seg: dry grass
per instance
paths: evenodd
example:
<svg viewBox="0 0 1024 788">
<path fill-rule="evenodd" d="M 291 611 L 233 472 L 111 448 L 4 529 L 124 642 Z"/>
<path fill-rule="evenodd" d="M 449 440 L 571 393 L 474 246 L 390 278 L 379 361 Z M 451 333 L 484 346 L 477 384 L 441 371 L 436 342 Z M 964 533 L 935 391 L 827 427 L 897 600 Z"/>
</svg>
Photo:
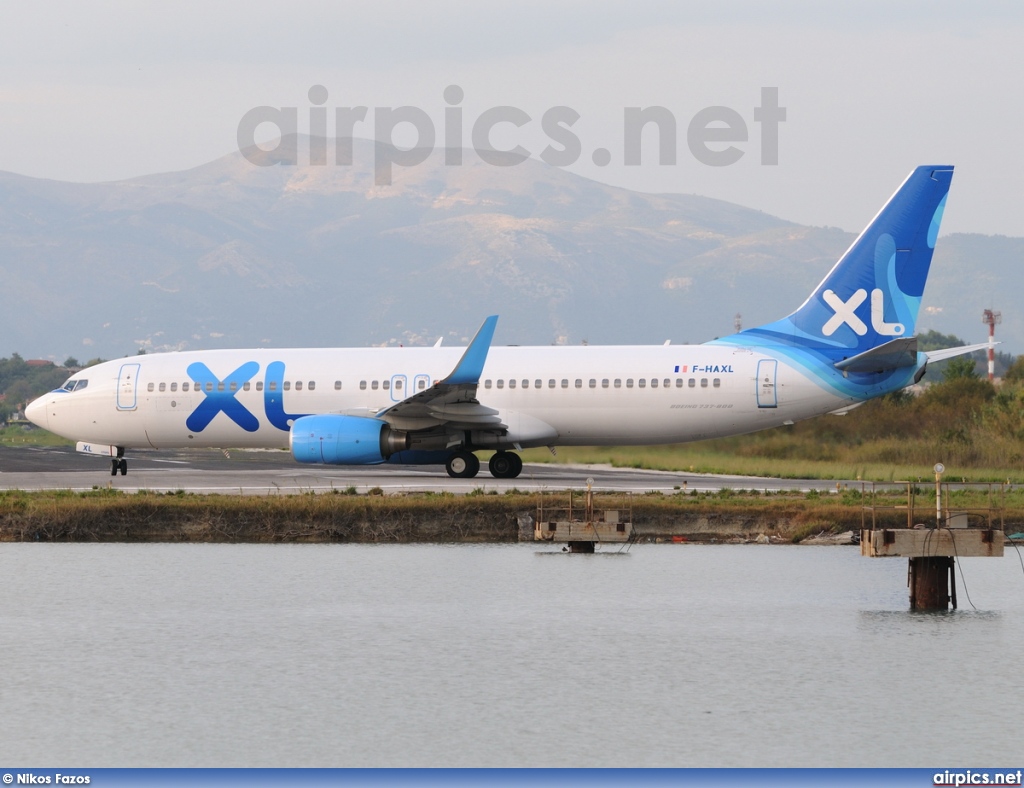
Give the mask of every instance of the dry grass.
<svg viewBox="0 0 1024 788">
<path fill-rule="evenodd" d="M 445 495 L 304 495 L 279 497 L 125 493 L 100 489 L 91 493 L 0 493 L 0 541 L 151 542 L 515 542 L 518 538 L 520 517 L 534 514 L 542 500 L 547 510 L 567 505 L 565 494 Z M 597 508 L 630 510 L 637 529 L 645 535 L 694 534 L 706 537 L 768 533 L 788 540 L 805 532 L 859 530 L 865 516 L 861 493 L 847 489 L 840 494 L 762 494 L 755 491 L 724 490 L 714 494 L 597 495 Z M 1019 529 L 1024 520 L 1024 492 L 1011 491 L 1005 498 L 1007 526 Z M 972 491 L 954 494 L 955 509 L 987 507 L 985 494 Z M 906 512 L 888 508 L 879 511 L 877 524 L 898 527 L 906 523 Z M 878 497 L 877 503 L 892 506 L 906 500 L 899 492 Z M 924 487 L 917 502 L 925 515 L 935 504 Z"/>
</svg>

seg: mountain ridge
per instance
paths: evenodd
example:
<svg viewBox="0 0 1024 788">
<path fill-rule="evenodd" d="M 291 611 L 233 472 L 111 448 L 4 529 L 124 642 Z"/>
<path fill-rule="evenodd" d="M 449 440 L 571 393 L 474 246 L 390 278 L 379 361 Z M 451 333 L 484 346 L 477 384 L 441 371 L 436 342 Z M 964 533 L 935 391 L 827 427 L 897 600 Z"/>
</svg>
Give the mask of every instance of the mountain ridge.
<svg viewBox="0 0 1024 788">
<path fill-rule="evenodd" d="M 190 169 L 95 184 L 75 184 L 0 172 L 0 268 L 13 296 L 0 316 L 0 345 L 29 356 L 124 355 L 135 351 L 240 346 L 415 344 L 467 338 L 486 314 L 501 314 L 497 341 L 519 344 L 699 342 L 732 332 L 737 311 L 747 326 L 774 320 L 798 306 L 855 237 L 843 230 L 802 226 L 754 209 L 696 195 L 645 194 L 599 183 L 531 159 L 510 168 L 486 164 L 464 150 L 462 166 L 446 166 L 442 149 L 414 168 L 395 167 L 391 185 L 374 184 L 373 142 L 356 139 L 354 165 L 253 165 L 238 151 Z M 940 238 L 918 326 L 981 341 L 980 313 L 994 296 L 1024 284 L 1010 263 L 1024 252 L 1024 238 L 956 234 Z M 1022 320 L 1008 313 L 999 332 L 1016 345 L 1024 338 Z M 309 139 L 293 141 L 300 161 Z"/>
</svg>

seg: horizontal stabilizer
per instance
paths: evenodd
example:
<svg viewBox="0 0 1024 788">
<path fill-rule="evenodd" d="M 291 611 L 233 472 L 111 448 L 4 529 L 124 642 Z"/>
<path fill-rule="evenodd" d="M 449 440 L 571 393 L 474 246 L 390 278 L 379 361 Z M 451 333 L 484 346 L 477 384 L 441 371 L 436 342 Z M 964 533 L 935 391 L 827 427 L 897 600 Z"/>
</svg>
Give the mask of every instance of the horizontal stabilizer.
<svg viewBox="0 0 1024 788">
<path fill-rule="evenodd" d="M 955 347 L 926 352 L 928 363 L 932 363 L 981 350 L 985 350 L 989 347 L 988 343 L 982 343 L 973 345 Z M 1000 344 L 998 341 L 992 344 Z"/>
<path fill-rule="evenodd" d="M 867 373 L 877 373 L 907 367 L 911 367 L 917 365 L 917 337 L 906 337 L 892 340 L 849 358 L 836 362 L 834 366 L 844 372 Z"/>
</svg>

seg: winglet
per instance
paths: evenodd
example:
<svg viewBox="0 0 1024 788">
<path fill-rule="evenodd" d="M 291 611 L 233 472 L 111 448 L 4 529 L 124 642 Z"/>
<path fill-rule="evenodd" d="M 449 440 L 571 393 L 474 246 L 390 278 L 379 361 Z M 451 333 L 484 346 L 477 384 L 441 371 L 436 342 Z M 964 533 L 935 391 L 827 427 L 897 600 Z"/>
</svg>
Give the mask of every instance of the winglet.
<svg viewBox="0 0 1024 788">
<path fill-rule="evenodd" d="M 451 385 L 474 385 L 479 382 L 496 326 L 498 315 L 487 317 L 476 334 L 457 365 L 450 375 L 440 382 Z"/>
</svg>

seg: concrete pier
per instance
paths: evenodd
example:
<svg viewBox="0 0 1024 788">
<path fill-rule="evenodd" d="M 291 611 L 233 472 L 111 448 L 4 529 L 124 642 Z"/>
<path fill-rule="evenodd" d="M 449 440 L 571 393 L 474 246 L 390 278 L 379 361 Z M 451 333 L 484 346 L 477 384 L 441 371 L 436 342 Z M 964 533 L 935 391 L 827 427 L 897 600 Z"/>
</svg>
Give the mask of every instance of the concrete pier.
<svg viewBox="0 0 1024 788">
<path fill-rule="evenodd" d="M 909 558 L 908 579 L 911 608 L 917 610 L 944 610 L 957 608 L 954 559 L 966 557 L 1002 557 L 1004 550 L 1004 533 L 995 529 L 959 528 L 915 528 L 911 529 L 883 529 L 862 531 L 861 554 L 868 557 L 905 557 Z"/>
</svg>

